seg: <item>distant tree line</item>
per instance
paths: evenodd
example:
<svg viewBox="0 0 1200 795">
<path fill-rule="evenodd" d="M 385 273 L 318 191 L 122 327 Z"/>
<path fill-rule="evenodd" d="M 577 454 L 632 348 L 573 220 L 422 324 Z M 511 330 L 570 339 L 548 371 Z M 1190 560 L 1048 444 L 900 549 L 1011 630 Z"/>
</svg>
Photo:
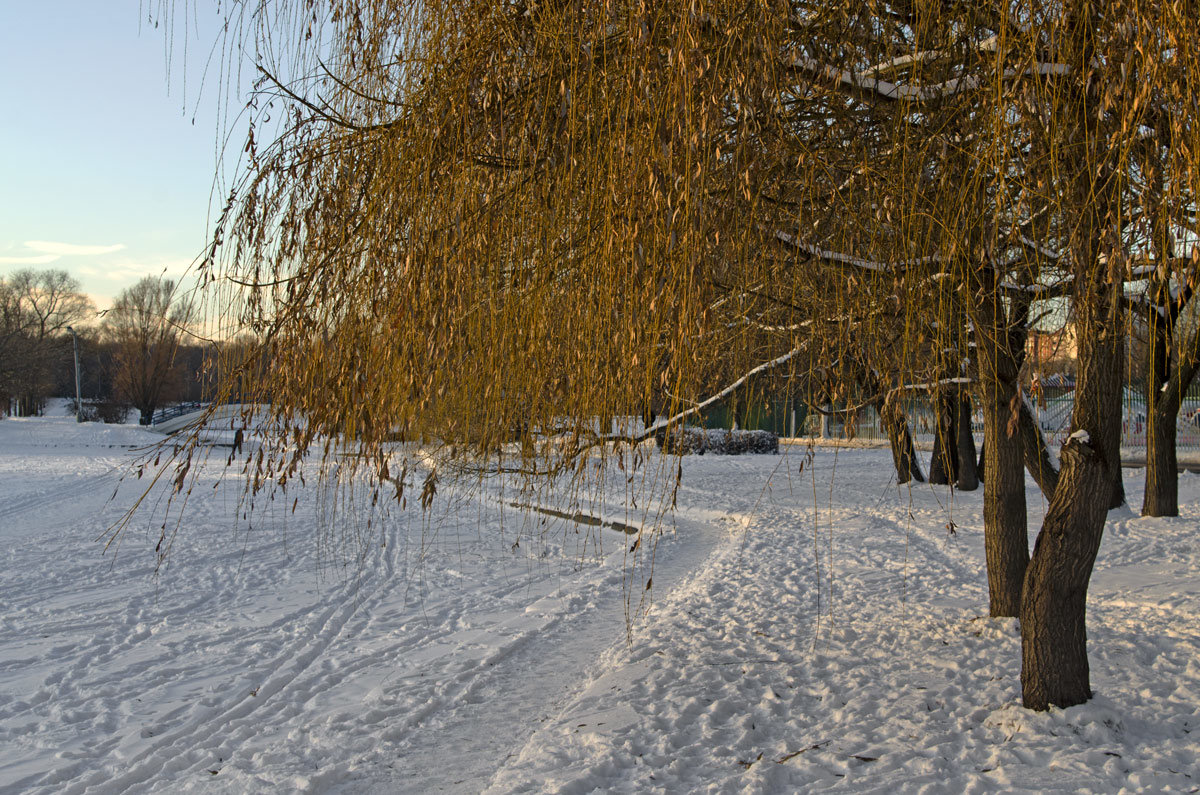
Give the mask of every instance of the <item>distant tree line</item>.
<svg viewBox="0 0 1200 795">
<path fill-rule="evenodd" d="M 75 398 L 75 370 L 71 331 L 78 335 L 81 391 L 84 419 L 123 422 L 131 409 L 137 409 L 139 422 L 147 425 L 156 410 L 173 402 L 206 401 L 216 392 L 225 362 L 232 361 L 237 350 L 247 347 L 244 341 L 205 342 L 187 332 L 195 311 L 173 280 L 149 275 L 119 294 L 110 309 L 98 314 L 92 301 L 81 292 L 79 282 L 63 270 L 21 269 L 0 278 L 0 417 L 42 415 L 51 396 Z"/>
</svg>

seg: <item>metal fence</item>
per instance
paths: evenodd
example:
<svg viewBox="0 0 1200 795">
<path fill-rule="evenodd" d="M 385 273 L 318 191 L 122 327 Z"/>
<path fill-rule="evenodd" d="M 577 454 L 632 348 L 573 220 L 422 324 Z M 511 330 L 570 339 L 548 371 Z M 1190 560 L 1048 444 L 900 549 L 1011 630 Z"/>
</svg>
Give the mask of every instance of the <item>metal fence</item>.
<svg viewBox="0 0 1200 795">
<path fill-rule="evenodd" d="M 157 410 L 153 415 L 150 424 L 156 425 L 165 421 L 199 410 L 208 404 L 199 402 L 186 402 L 177 404 Z"/>
<path fill-rule="evenodd" d="M 1124 397 L 1122 415 L 1122 447 L 1134 451 L 1144 451 L 1146 444 L 1147 422 L 1146 402 L 1142 396 L 1127 389 Z M 1070 415 L 1073 405 L 1073 395 L 1068 394 L 1061 397 L 1048 399 L 1043 407 L 1035 406 L 1035 415 L 1048 442 L 1056 446 L 1064 441 L 1069 432 Z M 1177 451 L 1200 451 L 1200 398 L 1189 397 L 1184 399 L 1179 413 L 1176 418 L 1177 438 Z"/>
<path fill-rule="evenodd" d="M 809 411 L 796 429 L 795 436 L 803 438 L 824 438 L 832 440 L 886 442 L 886 432 L 876 411 L 870 407 L 862 409 L 853 416 L 823 415 L 816 411 Z M 1073 394 L 1046 400 L 1044 406 L 1034 404 L 1034 415 L 1049 444 L 1057 449 L 1069 433 L 1070 414 L 1073 407 Z M 1132 390 L 1126 390 L 1122 414 L 1122 448 L 1136 452 L 1145 450 L 1147 429 L 1145 399 Z M 1177 419 L 1177 451 L 1200 452 L 1200 398 L 1189 397 L 1184 400 Z M 918 443 L 933 443 L 935 417 L 928 400 L 914 400 L 907 405 L 905 411 L 910 430 Z M 976 411 L 971 423 L 978 444 L 982 442 L 983 420 L 981 412 Z"/>
</svg>

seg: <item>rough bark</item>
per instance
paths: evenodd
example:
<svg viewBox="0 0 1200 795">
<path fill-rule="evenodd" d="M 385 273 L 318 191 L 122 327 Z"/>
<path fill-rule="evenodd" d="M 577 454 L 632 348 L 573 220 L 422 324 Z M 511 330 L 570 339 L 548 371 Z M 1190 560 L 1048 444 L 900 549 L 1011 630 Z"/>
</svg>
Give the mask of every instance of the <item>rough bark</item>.
<svg viewBox="0 0 1200 795">
<path fill-rule="evenodd" d="M 1200 329 L 1194 331 L 1179 349 L 1177 358 L 1172 355 L 1179 328 L 1178 321 L 1195 294 L 1197 274 L 1193 270 L 1176 291 L 1173 287 L 1170 268 L 1160 268 L 1150 277 L 1145 294 L 1150 306 L 1145 318 L 1149 336 L 1145 363 L 1146 377 L 1147 435 L 1145 481 L 1142 515 L 1151 516 L 1178 516 L 1178 464 L 1176 454 L 1177 417 L 1183 398 L 1193 379 L 1200 360 Z M 1176 244 L 1167 213 L 1159 211 L 1152 214 L 1154 248 L 1157 259 L 1168 261 L 1174 257 Z M 1167 185 L 1167 169 L 1160 169 L 1157 174 L 1158 192 L 1165 195 Z"/>
<path fill-rule="evenodd" d="M 1173 303 L 1168 303 L 1170 290 L 1164 285 L 1160 288 L 1167 296 L 1157 301 L 1166 316 L 1165 320 L 1152 311 L 1150 324 L 1151 338 L 1147 356 L 1147 452 L 1144 499 L 1142 513 L 1149 516 L 1178 516 L 1178 466 L 1176 452 L 1177 418 L 1183 398 L 1200 368 L 1200 328 L 1194 331 L 1181 347 L 1177 359 L 1172 363 L 1171 350 L 1178 316 L 1192 296 L 1190 287 Z"/>
<path fill-rule="evenodd" d="M 911 481 L 924 482 L 924 478 L 904 413 L 894 397 L 878 400 L 875 406 L 884 425 L 891 449 L 898 485 Z"/>
<path fill-rule="evenodd" d="M 924 478 L 908 424 L 899 397 L 899 392 L 885 389 L 878 373 L 864 363 L 860 372 L 861 384 L 867 392 L 876 396 L 873 405 L 880 418 L 888 437 L 898 484 L 903 484 L 911 481 L 924 482 Z"/>
<path fill-rule="evenodd" d="M 1051 705 L 1066 707 L 1081 703 L 1092 697 L 1086 648 L 1085 607 L 1087 587 L 1100 542 L 1108 506 L 1096 498 L 1111 480 L 1108 468 L 1098 450 L 1074 437 L 1063 448 L 1061 481 L 1052 499 L 1025 577 L 1020 618 L 1022 641 L 1022 685 L 1024 706 L 1036 710 L 1046 710 Z"/>
<path fill-rule="evenodd" d="M 1023 350 L 1027 306 L 1018 308 L 1015 319 L 1010 322 L 995 291 L 985 285 L 973 307 L 973 321 L 976 346 L 978 393 L 984 420 L 984 447 L 986 451 L 986 475 L 984 479 L 984 527 L 989 589 L 989 607 L 991 616 L 1015 616 L 1019 614 L 1022 587 L 1029 558 L 1026 503 L 1021 435 L 1007 433 L 1011 401 L 1017 390 L 1018 358 Z"/>
<path fill-rule="evenodd" d="M 957 489 L 964 491 L 973 491 L 978 488 L 979 482 L 976 465 L 976 453 L 974 439 L 971 426 L 972 414 L 970 397 L 966 391 L 961 390 L 958 397 L 957 434 L 957 460 L 958 464 Z"/>
<path fill-rule="evenodd" d="M 1024 481 L 1023 458 L 1019 436 L 1009 437 L 1006 431 L 1007 400 L 991 396 L 984 399 L 985 441 L 987 456 L 984 503 L 985 545 L 988 570 L 990 610 L 991 616 L 1016 616 L 1019 612 L 1021 587 L 1028 562 L 1028 537 Z M 986 391 L 995 392 L 994 385 Z"/>
<path fill-rule="evenodd" d="M 930 467 L 929 483 L 937 485 L 944 485 L 954 482 L 957 477 L 957 448 L 956 429 L 957 411 L 953 390 L 942 389 L 934 392 L 933 401 L 935 417 L 935 436 Z"/>
<path fill-rule="evenodd" d="M 1169 385 L 1171 366 L 1169 340 L 1169 324 L 1153 316 L 1150 325 L 1150 341 L 1147 352 L 1147 421 L 1145 486 L 1142 514 L 1148 516 L 1178 516 L 1178 471 L 1176 453 L 1176 417 L 1179 405 L 1178 390 L 1172 395 Z"/>
<path fill-rule="evenodd" d="M 1106 465 L 1105 469 L 1108 485 L 1105 491 L 1109 498 L 1104 507 L 1112 509 L 1125 503 L 1121 464 L 1120 446 L 1123 418 L 1124 350 L 1124 335 L 1120 330 L 1120 311 L 1098 308 L 1093 311 L 1104 316 L 1103 326 L 1093 329 L 1093 340 L 1083 339 L 1086 332 L 1083 320 L 1076 325 L 1080 330 L 1079 372 L 1072 416 L 1072 428 L 1090 430 L 1093 447 L 1097 448 Z M 1085 363 L 1088 358 L 1095 361 L 1091 364 Z"/>
<path fill-rule="evenodd" d="M 1190 292 L 1174 304 L 1168 304 L 1169 291 L 1164 284 L 1160 289 L 1167 296 L 1157 302 L 1164 308 L 1165 319 L 1152 311 L 1149 325 L 1151 338 L 1147 353 L 1147 438 L 1145 484 L 1142 514 L 1149 516 L 1178 516 L 1178 469 L 1176 443 L 1177 418 L 1184 394 L 1193 380 L 1200 358 L 1200 329 L 1193 333 L 1181 350 L 1177 361 L 1172 364 L 1171 345 L 1177 313 L 1186 305 Z"/>
<path fill-rule="evenodd" d="M 1066 707 L 1085 702 L 1091 695 L 1086 647 L 1085 610 L 1087 589 L 1111 501 L 1104 498 L 1117 495 L 1114 483 L 1120 480 L 1119 446 L 1121 429 L 1124 339 L 1122 333 L 1120 283 L 1108 277 L 1096 235 L 1082 235 L 1076 261 L 1089 265 L 1077 279 L 1074 304 L 1079 345 L 1077 385 L 1071 419 L 1072 435 L 1062 452 L 1063 468 L 1024 582 L 1021 612 L 1023 701 L 1028 708 L 1045 711 L 1051 705 Z M 1105 214 L 1094 203 L 1085 205 L 1085 229 L 1100 230 Z"/>
</svg>

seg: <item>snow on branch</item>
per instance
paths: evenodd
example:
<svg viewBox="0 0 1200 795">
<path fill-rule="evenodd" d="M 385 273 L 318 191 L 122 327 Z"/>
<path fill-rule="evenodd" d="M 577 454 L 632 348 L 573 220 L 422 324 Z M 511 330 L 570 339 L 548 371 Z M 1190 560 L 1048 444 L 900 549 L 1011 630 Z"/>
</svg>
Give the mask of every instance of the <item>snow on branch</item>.
<svg viewBox="0 0 1200 795">
<path fill-rule="evenodd" d="M 761 331 L 770 332 L 794 332 L 812 326 L 814 321 L 810 320 L 792 324 L 784 325 L 767 324 L 744 317 L 739 319 L 741 325 L 747 325 Z M 736 323 L 728 324 L 728 328 L 740 324 Z"/>
<path fill-rule="evenodd" d="M 812 318 L 791 324 L 783 325 L 766 324 L 746 317 L 741 317 L 735 322 L 726 324 L 727 329 L 742 325 L 748 325 L 759 330 L 771 332 L 793 332 L 814 327 L 819 324 L 833 324 L 851 321 L 861 323 L 882 313 L 879 309 L 858 315 L 846 313 L 819 318 Z"/>
<path fill-rule="evenodd" d="M 562 471 L 567 464 L 592 449 L 611 443 L 624 443 L 636 445 L 649 439 L 729 396 L 755 375 L 779 367 L 809 348 L 809 341 L 805 341 L 781 356 L 756 366 L 718 392 L 667 419 L 659 421 L 639 434 L 592 434 L 589 441 L 574 450 L 562 461 L 547 469 L 497 466 L 485 468 L 472 468 L 476 472 L 520 474 L 538 476 L 554 475 Z"/>
<path fill-rule="evenodd" d="M 946 51 L 938 49 L 932 49 L 899 56 L 876 64 L 858 72 L 860 76 L 877 73 L 910 65 L 945 56 Z M 979 42 L 975 49 L 980 52 L 995 52 L 998 48 L 998 37 L 994 35 Z"/>
<path fill-rule="evenodd" d="M 950 378 L 946 378 L 931 382 L 924 383 L 904 384 L 893 391 L 927 391 L 932 390 L 938 387 L 956 385 L 964 386 L 969 385 L 975 382 L 971 377 L 954 377 Z"/>
<path fill-rule="evenodd" d="M 712 405 L 719 402 L 733 393 L 755 375 L 775 368 L 789 361 L 807 349 L 809 345 L 807 341 L 776 358 L 758 365 L 727 386 L 719 392 L 663 421 L 658 422 L 633 439 L 639 442 L 651 437 L 655 434 Z M 623 441 L 628 437 L 605 437 L 601 436 L 600 440 Z"/>
<path fill-rule="evenodd" d="M 891 263 L 884 263 L 829 250 L 804 242 L 785 232 L 777 231 L 774 234 L 777 240 L 791 247 L 804 252 L 815 258 L 831 262 L 883 273 L 896 273 L 907 268 L 929 264 L 945 264 L 945 259 L 937 254 Z"/>
<path fill-rule="evenodd" d="M 1022 245 L 1032 249 L 1041 255 L 1049 259 L 1058 260 L 1063 258 L 1063 253 L 1043 245 L 1024 235 L 1020 235 L 1019 239 Z"/>
<path fill-rule="evenodd" d="M 1166 319 L 1168 316 L 1168 307 L 1153 301 L 1149 297 L 1144 294 L 1124 294 L 1122 299 L 1126 307 L 1132 311 L 1141 311 L 1154 312 L 1160 317 Z M 1127 289 L 1130 285 L 1127 284 L 1123 286 Z"/>
<path fill-rule="evenodd" d="M 822 63 L 806 56 L 795 56 L 790 63 L 793 67 L 830 80 L 844 87 L 867 92 L 884 99 L 898 101 L 929 102 L 942 99 L 979 88 L 983 83 L 982 79 L 974 76 L 957 78 L 926 86 L 911 86 L 884 80 L 871 76 L 872 69 L 857 72 Z M 1024 69 L 1005 69 L 1000 78 L 1005 79 L 1034 75 L 1057 76 L 1068 74 L 1071 70 L 1070 65 L 1040 62 Z"/>
<path fill-rule="evenodd" d="M 1038 299 L 1045 299 L 1065 296 L 1073 284 L 1073 277 L 1068 277 L 1062 280 L 1049 284 L 1023 284 L 1007 281 L 999 283 L 998 287 L 1003 290 L 1028 293 Z"/>
</svg>

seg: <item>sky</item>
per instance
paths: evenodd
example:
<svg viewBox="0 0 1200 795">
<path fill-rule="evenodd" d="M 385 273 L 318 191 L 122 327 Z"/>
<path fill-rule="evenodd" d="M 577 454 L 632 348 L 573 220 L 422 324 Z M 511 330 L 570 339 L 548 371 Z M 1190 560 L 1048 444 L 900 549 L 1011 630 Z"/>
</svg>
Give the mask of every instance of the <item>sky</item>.
<svg viewBox="0 0 1200 795">
<path fill-rule="evenodd" d="M 181 278 L 206 244 L 210 202 L 218 162 L 220 83 L 213 75 L 205 79 L 205 66 L 217 31 L 215 3 L 199 0 L 184 29 L 179 17 L 172 37 L 147 21 L 152 0 L 0 0 L 0 228 L 0 276 L 25 267 L 62 269 L 74 276 L 102 309 L 120 292 L 147 274 Z M 168 38 L 173 42 L 168 70 Z"/>
</svg>

